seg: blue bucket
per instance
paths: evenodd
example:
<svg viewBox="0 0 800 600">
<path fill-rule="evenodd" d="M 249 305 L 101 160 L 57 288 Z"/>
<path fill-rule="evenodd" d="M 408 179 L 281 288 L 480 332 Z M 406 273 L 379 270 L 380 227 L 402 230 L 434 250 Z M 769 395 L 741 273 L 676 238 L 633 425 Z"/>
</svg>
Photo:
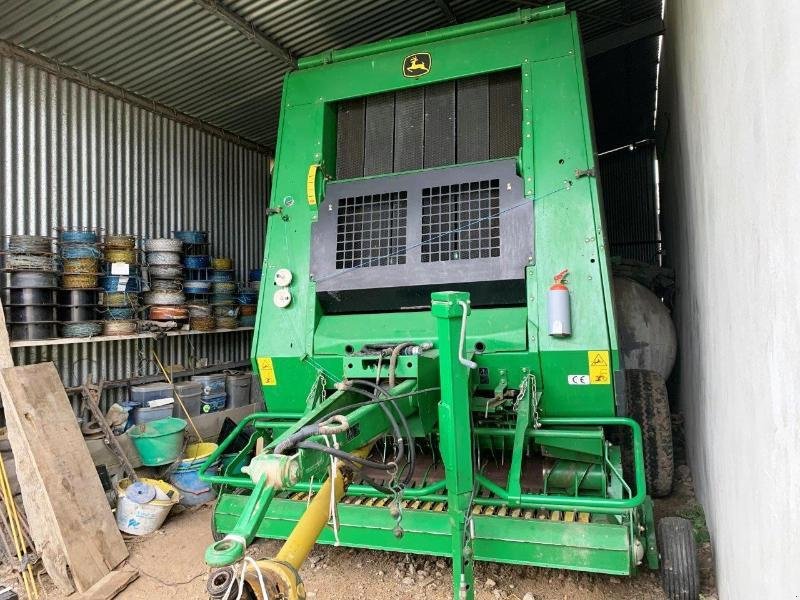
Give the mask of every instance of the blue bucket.
<svg viewBox="0 0 800 600">
<path fill-rule="evenodd" d="M 178 464 L 177 468 L 173 471 L 169 478 L 170 483 L 180 491 L 181 496 L 180 501 L 181 505 L 189 507 L 203 504 L 212 500 L 216 497 L 216 492 L 212 485 L 201 480 L 199 476 L 199 469 L 211 453 L 216 449 L 217 445 L 209 443 L 188 444 L 183 458 Z M 207 473 L 214 476 L 221 471 L 221 462 L 218 460 L 208 468 Z"/>
</svg>

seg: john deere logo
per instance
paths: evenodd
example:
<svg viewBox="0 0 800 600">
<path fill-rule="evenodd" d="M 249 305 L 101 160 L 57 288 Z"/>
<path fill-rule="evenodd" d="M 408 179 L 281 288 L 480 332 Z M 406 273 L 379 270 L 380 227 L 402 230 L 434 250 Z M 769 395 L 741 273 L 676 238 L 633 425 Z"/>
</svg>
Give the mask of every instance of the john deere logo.
<svg viewBox="0 0 800 600">
<path fill-rule="evenodd" d="M 431 57 L 429 53 L 417 53 L 406 57 L 403 63 L 403 75 L 406 77 L 418 77 L 427 74 L 431 68 Z"/>
</svg>

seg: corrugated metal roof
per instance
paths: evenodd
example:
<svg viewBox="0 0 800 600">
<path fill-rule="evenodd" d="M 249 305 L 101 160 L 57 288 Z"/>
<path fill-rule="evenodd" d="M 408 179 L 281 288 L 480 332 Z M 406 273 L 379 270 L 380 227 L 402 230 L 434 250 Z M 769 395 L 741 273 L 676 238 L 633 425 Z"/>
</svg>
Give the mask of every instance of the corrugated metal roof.
<svg viewBox="0 0 800 600">
<path fill-rule="evenodd" d="M 258 143 L 273 146 L 276 134 L 282 80 L 288 66 L 193 0 L 0 0 L 0 38 L 206 121 Z M 341 48 L 441 27 L 450 23 L 433 0 L 228 0 L 223 4 L 296 56 L 306 56 L 329 49 Z M 567 8 L 578 11 L 585 40 L 593 39 L 643 19 L 660 15 L 662 0 L 567 0 Z M 463 22 L 510 12 L 519 6 L 537 6 L 545 3 L 521 0 L 449 0 L 454 17 Z M 643 78 L 629 71 L 622 74 L 626 79 L 615 83 L 645 90 L 654 83 L 656 65 L 649 65 L 649 77 Z"/>
</svg>

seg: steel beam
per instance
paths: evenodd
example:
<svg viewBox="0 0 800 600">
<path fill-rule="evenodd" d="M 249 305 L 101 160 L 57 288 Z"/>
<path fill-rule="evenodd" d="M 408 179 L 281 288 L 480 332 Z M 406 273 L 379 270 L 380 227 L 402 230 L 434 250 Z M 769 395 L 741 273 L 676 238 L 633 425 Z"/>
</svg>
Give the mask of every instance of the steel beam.
<svg viewBox="0 0 800 600">
<path fill-rule="evenodd" d="M 253 24 L 245 19 L 216 0 L 193 0 L 199 5 L 225 22 L 256 44 L 289 66 L 293 69 L 297 68 L 297 62 L 290 52 Z"/>
<path fill-rule="evenodd" d="M 586 56 L 589 58 L 632 43 L 644 39 L 664 34 L 665 28 L 662 17 L 654 17 L 652 18 L 640 21 L 622 29 L 617 30 L 605 35 L 586 42 L 584 46 Z"/>
</svg>

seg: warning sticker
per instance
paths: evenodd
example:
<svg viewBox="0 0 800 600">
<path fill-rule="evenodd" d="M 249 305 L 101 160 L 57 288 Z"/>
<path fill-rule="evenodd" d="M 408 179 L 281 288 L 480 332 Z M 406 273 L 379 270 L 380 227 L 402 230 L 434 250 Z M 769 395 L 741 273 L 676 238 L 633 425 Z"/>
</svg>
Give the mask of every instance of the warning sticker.
<svg viewBox="0 0 800 600">
<path fill-rule="evenodd" d="M 611 384 L 610 363 L 609 351 L 588 351 L 588 361 L 590 384 L 607 384 Z"/>
<path fill-rule="evenodd" d="M 273 386 L 277 384 L 277 382 L 274 370 L 272 358 L 268 357 L 258 357 L 257 362 L 262 386 Z"/>
</svg>

